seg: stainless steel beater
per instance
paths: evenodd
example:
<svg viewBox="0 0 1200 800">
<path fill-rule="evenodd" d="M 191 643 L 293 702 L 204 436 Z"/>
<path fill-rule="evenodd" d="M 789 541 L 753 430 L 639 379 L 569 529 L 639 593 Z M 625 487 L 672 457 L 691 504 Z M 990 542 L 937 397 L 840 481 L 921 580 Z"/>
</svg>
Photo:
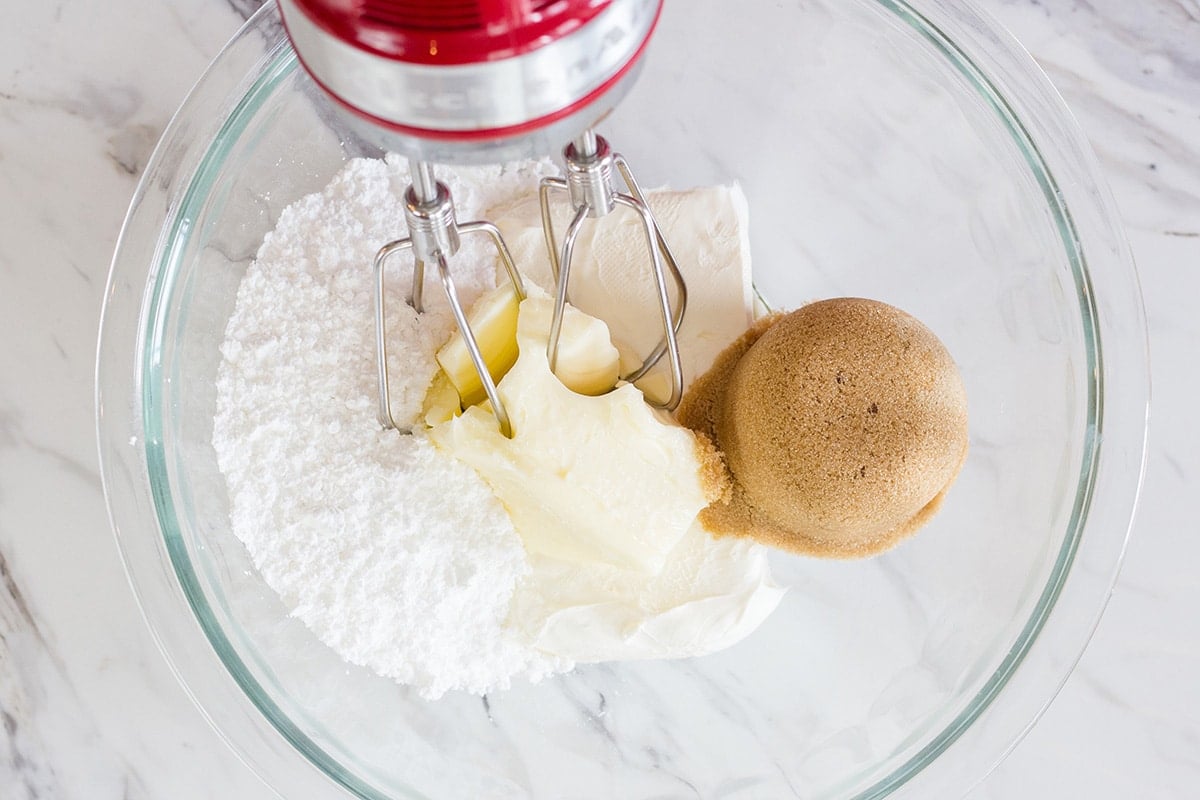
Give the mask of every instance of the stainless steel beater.
<svg viewBox="0 0 1200 800">
<path fill-rule="evenodd" d="M 683 381 L 677 334 L 686 310 L 687 288 L 676 261 L 646 201 L 642 191 L 623 156 L 612 151 L 607 141 L 589 128 L 563 150 L 567 178 L 543 178 L 539 189 L 542 223 L 555 284 L 555 304 L 547 352 L 551 370 L 555 369 L 565 307 L 569 299 L 569 283 L 576 242 L 586 220 L 601 220 L 621 205 L 638 214 L 645 237 L 663 329 L 663 338 L 636 370 L 620 377 L 631 384 L 643 377 L 667 354 L 672 387 L 666 399 L 646 399 L 656 407 L 674 411 L 681 399 Z M 555 191 L 566 192 L 574 215 L 566 230 L 560 251 L 554 230 L 550 196 Z M 613 179 L 614 169 L 619 172 L 629 193 L 616 192 Z M 679 298 L 672 304 L 666 282 L 666 272 L 670 273 Z"/>
<path fill-rule="evenodd" d="M 464 234 L 483 233 L 491 238 L 519 301 L 526 297 L 523 280 L 497 227 L 489 221 L 476 221 L 464 224 L 457 223 L 452 197 L 447 186 L 436 180 L 431 163 L 413 159 L 409 161 L 412 183 L 407 190 L 404 214 L 410 236 L 383 245 L 374 259 L 375 289 L 375 313 L 379 394 L 378 418 L 383 427 L 400 429 L 391 413 L 385 306 L 385 268 L 387 260 L 396 253 L 411 250 L 414 257 L 413 274 L 407 301 L 419 314 L 423 311 L 424 273 L 426 264 L 435 264 L 458 328 L 504 435 L 511 438 L 511 423 L 458 296 L 448 262 L 458 251 Z"/>
</svg>

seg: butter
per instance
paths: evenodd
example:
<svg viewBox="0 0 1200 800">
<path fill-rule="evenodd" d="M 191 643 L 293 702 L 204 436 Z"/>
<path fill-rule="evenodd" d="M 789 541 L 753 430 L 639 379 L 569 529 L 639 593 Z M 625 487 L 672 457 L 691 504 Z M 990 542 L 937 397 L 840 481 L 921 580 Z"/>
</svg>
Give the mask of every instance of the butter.
<svg viewBox="0 0 1200 800">
<path fill-rule="evenodd" d="M 570 390 L 583 395 L 601 395 L 612 389 L 618 381 L 619 354 L 611 342 L 608 329 L 604 322 L 566 305 L 557 355 L 555 375 Z M 468 315 L 468 320 L 492 379 L 499 381 L 515 363 L 518 353 L 517 326 L 519 303 L 508 284 L 502 284 L 481 297 Z M 486 393 L 460 331 L 456 331 L 436 355 L 441 369 L 434 379 L 425 399 L 425 422 L 432 426 L 459 414 L 464 407 L 481 403 L 486 399 Z M 551 323 L 548 316 L 544 321 L 548 331 Z"/>
<path fill-rule="evenodd" d="M 476 405 L 429 430 L 432 441 L 478 471 L 504 505 L 529 553 L 582 564 L 598 563 L 651 576 L 660 573 L 670 552 L 689 530 L 698 513 L 722 488 L 704 480 L 700 446 L 694 434 L 652 409 L 635 386 L 626 384 L 595 398 L 569 390 L 549 369 L 546 351 L 553 302 L 545 293 L 531 287 L 529 297 L 520 304 L 517 327 L 519 356 L 497 387 L 512 424 L 512 439 L 503 437 L 490 410 Z"/>
</svg>

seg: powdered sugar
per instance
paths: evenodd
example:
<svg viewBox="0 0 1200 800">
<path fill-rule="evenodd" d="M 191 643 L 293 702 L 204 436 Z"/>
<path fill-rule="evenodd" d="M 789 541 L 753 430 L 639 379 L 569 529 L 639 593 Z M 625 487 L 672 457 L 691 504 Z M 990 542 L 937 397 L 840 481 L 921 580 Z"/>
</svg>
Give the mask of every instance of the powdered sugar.
<svg viewBox="0 0 1200 800">
<path fill-rule="evenodd" d="M 435 449 L 425 436 L 382 431 L 375 419 L 376 385 L 371 261 L 380 244 L 404 235 L 402 193 L 409 180 L 400 161 L 351 161 L 321 193 L 307 196 L 286 209 L 243 279 L 222 350 L 212 442 L 230 492 L 232 525 L 266 582 L 320 639 L 349 661 L 413 686 L 430 699 L 457 688 L 478 693 L 507 686 L 513 675 L 539 676 L 571 666 L 533 651 L 503 625 L 516 584 L 529 569 L 522 545 L 501 505 L 475 471 Z M 415 419 L 436 366 L 432 355 L 451 333 L 453 321 L 436 280 L 427 284 L 425 314 L 418 315 L 403 301 L 411 274 L 410 260 L 398 256 L 390 269 L 387 305 L 393 409 L 397 422 Z M 455 171 L 459 178 L 447 177 L 462 220 L 474 219 L 534 188 L 543 166 L 520 169 L 493 167 Z M 495 260 L 487 241 L 467 236 L 454 261 L 456 283 L 467 306 L 494 282 Z"/>
</svg>

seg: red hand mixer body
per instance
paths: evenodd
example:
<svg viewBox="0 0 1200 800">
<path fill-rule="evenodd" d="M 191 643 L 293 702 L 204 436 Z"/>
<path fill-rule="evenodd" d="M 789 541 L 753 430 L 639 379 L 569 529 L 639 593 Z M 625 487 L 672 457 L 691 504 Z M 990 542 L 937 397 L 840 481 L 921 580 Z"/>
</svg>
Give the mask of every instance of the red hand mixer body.
<svg viewBox="0 0 1200 800">
<path fill-rule="evenodd" d="M 385 135 L 388 146 L 413 157 L 440 162 L 489 162 L 549 154 L 597 122 L 619 101 L 629 86 L 659 16 L 662 0 L 279 0 L 285 24 L 303 66 L 331 97 L 372 126 L 375 140 Z"/>
</svg>

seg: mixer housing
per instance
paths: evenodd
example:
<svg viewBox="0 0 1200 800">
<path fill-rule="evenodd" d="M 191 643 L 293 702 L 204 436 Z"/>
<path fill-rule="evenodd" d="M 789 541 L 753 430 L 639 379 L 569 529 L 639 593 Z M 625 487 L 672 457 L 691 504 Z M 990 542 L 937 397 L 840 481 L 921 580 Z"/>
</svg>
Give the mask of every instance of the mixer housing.
<svg viewBox="0 0 1200 800">
<path fill-rule="evenodd" d="M 303 66 L 328 94 L 349 111 L 361 134 L 383 147 L 423 161 L 458 163 L 491 163 L 552 154 L 606 115 L 628 90 L 659 15 L 663 0 L 278 0 L 285 25 Z"/>
</svg>

